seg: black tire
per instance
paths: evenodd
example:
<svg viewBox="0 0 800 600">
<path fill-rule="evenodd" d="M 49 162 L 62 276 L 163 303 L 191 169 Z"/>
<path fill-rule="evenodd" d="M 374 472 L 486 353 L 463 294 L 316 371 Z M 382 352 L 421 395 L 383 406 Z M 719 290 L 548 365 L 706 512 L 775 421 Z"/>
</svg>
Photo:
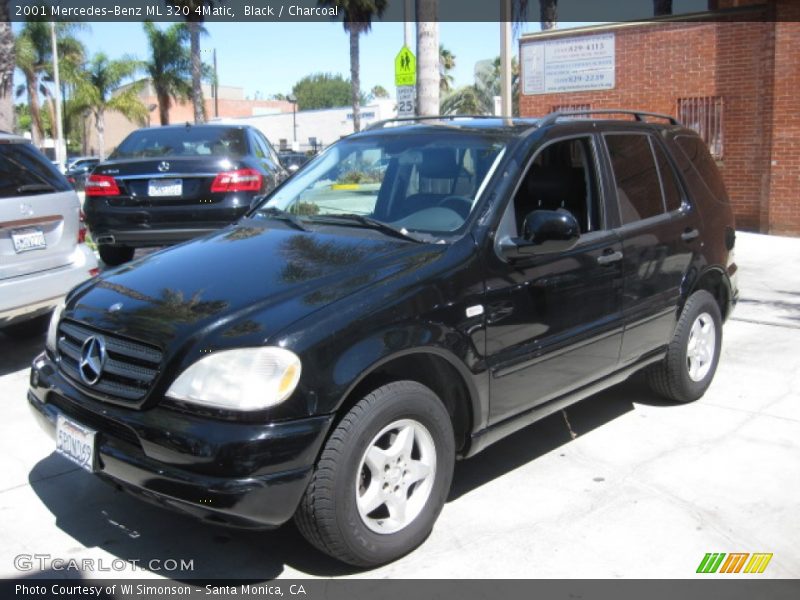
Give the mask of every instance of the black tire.
<svg viewBox="0 0 800 600">
<path fill-rule="evenodd" d="M 101 259 L 107 266 L 117 266 L 130 261 L 134 257 L 135 248 L 124 246 L 99 245 L 98 248 Z"/>
<path fill-rule="evenodd" d="M 6 326 L 1 330 L 8 336 L 15 339 L 26 339 L 36 337 L 44 334 L 48 328 L 52 312 L 51 311 L 33 318 L 17 322 Z"/>
<path fill-rule="evenodd" d="M 648 383 L 653 391 L 669 400 L 684 403 L 696 400 L 704 394 L 713 379 L 718 363 L 721 350 L 722 336 L 722 321 L 719 307 L 714 297 L 708 291 L 700 290 L 691 295 L 684 306 L 664 360 L 650 367 L 647 371 Z M 703 314 L 710 316 L 714 326 L 714 347 L 709 367 L 703 376 L 696 380 L 689 376 L 689 365 L 691 360 L 688 356 L 688 348 L 691 331 L 696 320 Z"/>
<path fill-rule="evenodd" d="M 375 566 L 389 562 L 411 551 L 426 539 L 440 513 L 449 492 L 455 457 L 455 442 L 451 420 L 441 400 L 428 388 L 414 381 L 398 381 L 380 387 L 363 398 L 342 418 L 325 445 L 304 496 L 295 515 L 295 521 L 301 533 L 312 545 L 342 562 L 361 567 Z M 367 449 L 381 431 L 398 421 L 408 419 L 423 424 L 435 446 L 435 469 L 429 494 L 418 515 L 400 530 L 393 533 L 377 533 L 367 526 L 359 513 L 356 499 L 357 481 L 362 481 L 361 461 Z M 412 496 L 412 485 L 405 497 Z"/>
</svg>

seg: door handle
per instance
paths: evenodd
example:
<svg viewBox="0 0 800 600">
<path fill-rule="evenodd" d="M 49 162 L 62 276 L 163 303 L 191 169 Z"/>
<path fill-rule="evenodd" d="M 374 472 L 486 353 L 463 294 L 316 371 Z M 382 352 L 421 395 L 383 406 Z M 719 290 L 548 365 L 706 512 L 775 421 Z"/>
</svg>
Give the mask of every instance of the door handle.
<svg viewBox="0 0 800 600">
<path fill-rule="evenodd" d="M 687 228 L 681 235 L 681 239 L 686 242 L 688 242 L 698 237 L 700 232 L 695 228 Z"/>
<path fill-rule="evenodd" d="M 622 260 L 623 256 L 622 252 L 617 251 L 610 253 L 601 255 L 597 257 L 598 264 L 605 265 L 613 263 Z"/>
</svg>

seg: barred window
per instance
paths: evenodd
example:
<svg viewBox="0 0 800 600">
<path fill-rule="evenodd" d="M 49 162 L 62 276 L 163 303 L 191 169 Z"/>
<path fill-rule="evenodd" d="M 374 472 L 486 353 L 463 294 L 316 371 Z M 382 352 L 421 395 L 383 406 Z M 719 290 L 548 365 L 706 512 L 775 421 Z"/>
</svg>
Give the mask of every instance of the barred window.
<svg viewBox="0 0 800 600">
<path fill-rule="evenodd" d="M 699 97 L 695 98 L 678 98 L 678 119 L 687 127 L 697 132 L 706 144 L 712 156 L 717 160 L 721 160 L 723 156 L 723 110 L 724 106 L 722 97 Z"/>
</svg>

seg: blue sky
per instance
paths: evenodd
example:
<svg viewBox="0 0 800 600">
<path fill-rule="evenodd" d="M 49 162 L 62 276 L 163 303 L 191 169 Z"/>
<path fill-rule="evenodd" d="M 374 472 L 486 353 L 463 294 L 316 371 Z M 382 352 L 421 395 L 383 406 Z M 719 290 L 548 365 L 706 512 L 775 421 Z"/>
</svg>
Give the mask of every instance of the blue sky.
<svg viewBox="0 0 800 600">
<path fill-rule="evenodd" d="M 216 47 L 220 84 L 243 87 L 251 98 L 258 91 L 265 97 L 277 93 L 288 93 L 294 84 L 305 75 L 319 71 L 339 73 L 349 79 L 349 39 L 340 22 L 308 23 L 206 23 L 209 35 L 200 41 L 204 52 Z M 471 84 L 473 80 L 473 71 L 476 61 L 499 56 L 500 31 L 498 23 L 446 23 L 440 23 L 440 42 L 456 55 L 456 68 L 453 73 L 457 86 Z M 376 22 L 370 33 L 361 37 L 361 88 L 366 91 L 379 84 L 394 94 L 393 61 L 403 42 L 403 24 Z M 101 51 L 113 58 L 131 54 L 144 60 L 147 56 L 146 40 L 141 23 L 90 23 L 90 30 L 78 34 L 91 53 Z M 539 30 L 538 23 L 531 23 L 526 30 Z M 17 82 L 22 81 L 17 72 Z"/>
</svg>

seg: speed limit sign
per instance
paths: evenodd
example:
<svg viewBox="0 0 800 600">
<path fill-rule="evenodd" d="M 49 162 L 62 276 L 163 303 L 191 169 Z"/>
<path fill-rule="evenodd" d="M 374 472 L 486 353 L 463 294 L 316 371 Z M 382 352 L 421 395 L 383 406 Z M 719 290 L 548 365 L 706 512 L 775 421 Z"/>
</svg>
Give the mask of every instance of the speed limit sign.
<svg viewBox="0 0 800 600">
<path fill-rule="evenodd" d="M 397 86 L 397 117 L 411 117 L 416 115 L 416 90 L 415 86 Z"/>
</svg>

